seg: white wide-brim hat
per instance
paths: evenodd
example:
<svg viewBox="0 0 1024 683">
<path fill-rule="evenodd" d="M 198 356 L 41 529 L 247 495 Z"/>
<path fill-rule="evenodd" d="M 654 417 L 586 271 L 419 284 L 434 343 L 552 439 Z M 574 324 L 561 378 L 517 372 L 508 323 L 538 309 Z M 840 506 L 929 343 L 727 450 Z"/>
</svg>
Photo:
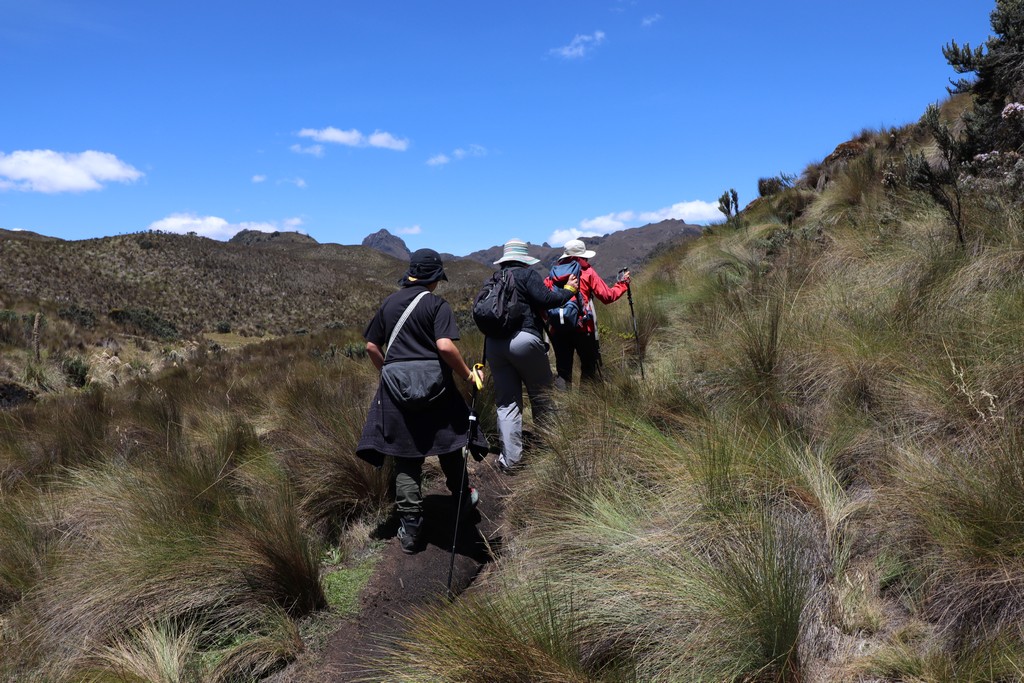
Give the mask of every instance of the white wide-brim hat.
<svg viewBox="0 0 1024 683">
<path fill-rule="evenodd" d="M 498 265 L 508 262 L 520 262 L 529 265 L 537 264 L 540 260 L 529 255 L 527 242 L 517 239 L 512 239 L 504 244 L 502 257 L 495 261 L 493 265 Z"/>
<path fill-rule="evenodd" d="M 586 249 L 585 243 L 581 240 L 575 239 L 567 242 L 564 246 L 564 251 L 560 258 L 573 257 L 585 258 L 586 259 L 593 258 L 597 253 L 591 250 Z"/>
</svg>

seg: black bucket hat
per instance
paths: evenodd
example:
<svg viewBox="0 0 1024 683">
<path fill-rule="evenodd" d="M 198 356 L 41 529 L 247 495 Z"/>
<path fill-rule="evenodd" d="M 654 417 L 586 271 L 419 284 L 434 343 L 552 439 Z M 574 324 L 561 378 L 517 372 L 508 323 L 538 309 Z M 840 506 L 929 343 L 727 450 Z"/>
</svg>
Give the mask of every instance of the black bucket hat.
<svg viewBox="0 0 1024 683">
<path fill-rule="evenodd" d="M 404 286 L 419 285 L 427 285 L 440 280 L 448 280 L 443 269 L 443 264 L 439 254 L 434 250 L 426 248 L 415 251 L 410 257 L 410 262 L 408 270 L 399 283 Z"/>
</svg>

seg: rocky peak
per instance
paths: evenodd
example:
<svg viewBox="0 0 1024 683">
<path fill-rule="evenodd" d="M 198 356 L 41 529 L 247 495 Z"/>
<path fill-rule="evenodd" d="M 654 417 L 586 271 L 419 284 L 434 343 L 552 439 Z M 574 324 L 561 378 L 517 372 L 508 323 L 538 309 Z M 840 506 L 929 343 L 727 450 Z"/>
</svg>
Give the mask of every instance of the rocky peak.
<svg viewBox="0 0 1024 683">
<path fill-rule="evenodd" d="M 399 259 L 408 261 L 411 253 L 404 241 L 399 237 L 392 235 L 387 229 L 382 229 L 363 238 L 362 245 L 375 249 L 381 252 Z"/>
</svg>

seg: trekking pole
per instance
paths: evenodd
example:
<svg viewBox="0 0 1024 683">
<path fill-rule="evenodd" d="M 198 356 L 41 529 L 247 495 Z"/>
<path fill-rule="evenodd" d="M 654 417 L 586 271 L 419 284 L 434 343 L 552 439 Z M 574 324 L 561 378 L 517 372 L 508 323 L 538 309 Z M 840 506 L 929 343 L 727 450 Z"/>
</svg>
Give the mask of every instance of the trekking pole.
<svg viewBox="0 0 1024 683">
<path fill-rule="evenodd" d="M 640 345 L 639 335 L 637 321 L 634 308 L 634 304 L 631 289 L 631 284 L 627 281 L 627 297 L 630 308 L 638 359 L 642 380 L 645 380 L 643 361 Z M 621 280 L 623 273 L 627 271 L 626 267 L 619 270 L 619 279 Z"/>
<path fill-rule="evenodd" d="M 467 468 L 467 462 L 466 451 L 470 451 L 478 432 L 478 419 L 475 406 L 478 393 L 484 387 L 478 375 L 474 375 L 474 384 L 471 395 L 471 402 L 469 416 L 469 439 L 467 445 L 462 454 L 462 472 L 455 518 L 449 572 L 447 582 L 447 593 L 449 600 L 455 598 L 451 588 L 453 576 L 457 540 L 463 501 L 463 497 L 466 486 Z M 486 361 L 486 338 L 481 362 L 474 365 L 473 370 L 482 370 Z"/>
</svg>

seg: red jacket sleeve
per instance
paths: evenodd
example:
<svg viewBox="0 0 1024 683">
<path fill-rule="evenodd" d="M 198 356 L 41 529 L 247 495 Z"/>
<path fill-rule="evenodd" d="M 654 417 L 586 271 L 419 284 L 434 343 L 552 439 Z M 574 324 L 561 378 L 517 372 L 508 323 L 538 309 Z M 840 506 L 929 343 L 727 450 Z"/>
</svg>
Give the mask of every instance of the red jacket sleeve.
<svg viewBox="0 0 1024 683">
<path fill-rule="evenodd" d="M 610 288 L 596 272 L 592 266 L 582 271 L 581 286 L 585 302 L 589 302 L 592 296 L 596 298 L 604 304 L 609 304 L 615 301 L 622 296 L 626 291 L 628 285 L 624 282 L 618 282 Z"/>
</svg>

